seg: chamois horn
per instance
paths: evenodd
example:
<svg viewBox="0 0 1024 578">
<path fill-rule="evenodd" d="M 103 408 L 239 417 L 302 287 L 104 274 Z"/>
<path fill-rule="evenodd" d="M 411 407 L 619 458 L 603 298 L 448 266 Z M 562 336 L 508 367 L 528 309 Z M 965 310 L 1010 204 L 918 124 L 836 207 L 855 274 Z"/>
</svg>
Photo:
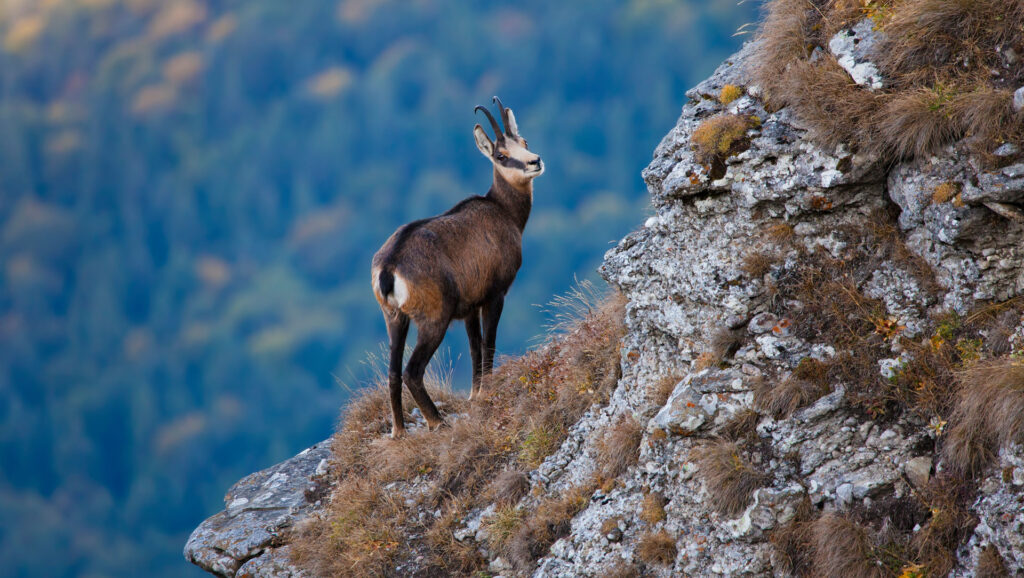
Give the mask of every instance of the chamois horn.
<svg viewBox="0 0 1024 578">
<path fill-rule="evenodd" d="M 483 111 L 488 119 L 493 130 L 495 134 L 495 139 L 497 140 L 502 138 L 502 132 L 497 122 L 488 109 L 479 105 L 475 107 L 474 112 L 479 111 Z"/>
<path fill-rule="evenodd" d="M 514 138 L 519 137 L 511 130 L 511 124 L 508 117 L 508 109 L 504 107 L 502 103 L 498 97 L 494 96 L 492 100 L 499 108 L 502 118 L 503 123 L 505 127 L 505 133 L 506 135 Z"/>
</svg>

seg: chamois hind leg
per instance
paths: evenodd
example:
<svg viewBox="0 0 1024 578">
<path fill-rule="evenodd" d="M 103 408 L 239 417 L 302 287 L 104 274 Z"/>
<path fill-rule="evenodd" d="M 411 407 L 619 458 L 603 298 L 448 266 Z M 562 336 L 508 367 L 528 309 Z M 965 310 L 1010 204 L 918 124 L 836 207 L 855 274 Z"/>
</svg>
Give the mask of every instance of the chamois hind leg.
<svg viewBox="0 0 1024 578">
<path fill-rule="evenodd" d="M 402 418 L 401 411 L 401 359 L 406 350 L 406 338 L 409 334 L 409 316 L 400 312 L 394 312 L 393 316 L 384 313 L 384 320 L 387 324 L 387 334 L 391 347 L 391 355 L 388 361 L 387 381 L 389 393 L 391 394 L 391 437 L 396 439 L 406 432 L 406 424 Z"/>
<path fill-rule="evenodd" d="M 429 396 L 423 384 L 423 378 L 427 365 L 442 341 L 448 325 L 448 320 L 442 323 L 432 322 L 417 325 L 418 332 L 417 343 L 411 355 L 403 376 L 405 383 L 424 416 L 430 429 L 435 429 L 444 423 L 435 405 Z"/>
<path fill-rule="evenodd" d="M 475 308 L 465 320 L 465 324 L 468 338 L 472 364 L 472 384 L 469 398 L 471 401 L 478 396 L 480 391 L 482 352 L 482 342 L 479 309 Z"/>
<path fill-rule="evenodd" d="M 493 361 L 495 356 L 497 328 L 503 309 L 504 295 L 500 295 L 487 302 L 483 308 L 483 324 L 484 340 L 482 370 L 483 374 L 490 374 L 493 368 Z"/>
<path fill-rule="evenodd" d="M 390 354 L 388 378 L 390 398 L 393 416 L 392 438 L 400 438 L 405 431 L 402 404 L 402 366 L 404 350 L 409 327 L 409 317 L 403 313 L 397 311 L 395 316 L 385 315 L 390 344 Z"/>
</svg>

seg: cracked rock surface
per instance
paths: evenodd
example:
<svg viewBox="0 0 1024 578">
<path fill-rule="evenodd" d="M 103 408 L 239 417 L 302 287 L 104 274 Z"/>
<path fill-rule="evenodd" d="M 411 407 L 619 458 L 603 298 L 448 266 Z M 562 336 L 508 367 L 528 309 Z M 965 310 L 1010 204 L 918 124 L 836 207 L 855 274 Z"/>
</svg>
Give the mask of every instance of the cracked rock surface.
<svg viewBox="0 0 1024 578">
<path fill-rule="evenodd" d="M 289 563 L 286 539 L 287 530 L 307 517 L 313 509 L 319 506 L 322 493 L 320 477 L 325 475 L 330 453 L 329 439 L 305 450 L 289 460 L 243 478 L 230 489 L 225 497 L 225 510 L 204 521 L 191 535 L 185 547 L 184 554 L 187 560 L 218 576 L 303 576 L 302 572 Z"/>
</svg>

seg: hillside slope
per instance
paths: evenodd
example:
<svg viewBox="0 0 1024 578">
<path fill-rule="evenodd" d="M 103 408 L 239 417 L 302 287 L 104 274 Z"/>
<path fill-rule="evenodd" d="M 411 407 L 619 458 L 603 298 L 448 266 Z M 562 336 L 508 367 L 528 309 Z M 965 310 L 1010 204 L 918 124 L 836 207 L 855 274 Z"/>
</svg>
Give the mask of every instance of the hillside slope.
<svg viewBox="0 0 1024 578">
<path fill-rule="evenodd" d="M 489 475 L 468 485 L 452 484 L 444 452 L 433 462 L 408 461 L 415 448 L 459 443 L 450 432 L 424 433 L 405 442 L 383 442 L 380 423 L 363 467 L 413 466 L 364 501 L 365 513 L 396 502 L 395 534 L 374 534 L 351 542 L 352 500 L 353 457 L 335 439 L 333 474 L 321 476 L 308 498 L 321 504 L 296 516 L 277 517 L 269 538 L 227 553 L 223 535 L 201 526 L 186 547 L 186 557 L 224 576 L 263 567 L 268 575 L 323 573 L 325 560 L 350 555 L 334 573 L 401 575 L 430 573 L 554 576 L 804 575 L 853 576 L 1012 575 L 1024 571 L 1024 419 L 1024 165 L 1015 145 L 982 153 L 971 135 L 953 134 L 928 154 L 895 158 L 887 150 L 823 143 L 790 107 L 766 109 L 755 75 L 766 41 L 749 43 L 696 88 L 644 174 L 656 213 L 606 255 L 601 273 L 624 297 L 624 332 L 616 347 L 617 381 L 604 396 L 584 386 L 576 391 L 588 405 L 538 456 L 536 431 L 511 428 L 506 447 L 487 444 L 453 458 L 460 468 Z M 580 362 L 578 332 L 595 325 L 593 310 L 576 328 L 534 352 L 548 365 L 510 360 L 490 385 L 495 393 L 456 421 L 456 432 L 486 431 L 494 414 L 503 415 L 510 389 L 525 399 L 548 387 L 563 404 L 565 368 Z M 370 419 L 351 411 L 341 432 Z M 529 406 L 541 417 L 546 405 Z"/>
</svg>

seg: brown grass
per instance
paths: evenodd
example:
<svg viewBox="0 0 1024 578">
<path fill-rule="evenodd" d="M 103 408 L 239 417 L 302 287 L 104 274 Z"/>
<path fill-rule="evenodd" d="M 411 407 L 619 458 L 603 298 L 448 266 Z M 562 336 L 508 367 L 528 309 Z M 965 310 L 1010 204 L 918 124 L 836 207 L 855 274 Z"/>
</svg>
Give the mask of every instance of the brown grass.
<svg viewBox="0 0 1024 578">
<path fill-rule="evenodd" d="M 778 419 L 788 417 L 798 409 L 809 405 L 829 392 L 826 384 L 798 377 L 795 373 L 777 384 L 767 380 L 762 381 L 755 390 L 754 404 L 757 409 L 767 413 Z"/>
<path fill-rule="evenodd" d="M 986 546 L 980 554 L 975 572 L 976 578 L 1009 578 L 1010 575 L 1004 561 L 997 548 L 993 546 Z"/>
<path fill-rule="evenodd" d="M 741 346 L 744 338 L 744 332 L 742 329 L 736 330 L 731 330 L 725 327 L 721 327 L 714 331 L 709 342 L 710 352 L 716 360 L 717 364 L 732 356 Z"/>
<path fill-rule="evenodd" d="M 835 514 L 826 514 L 813 523 L 810 530 L 810 539 L 814 553 L 814 561 L 813 565 L 815 574 L 824 577 L 847 578 L 881 578 L 887 575 L 884 569 L 876 565 L 870 536 L 865 528 L 845 517 Z"/>
<path fill-rule="evenodd" d="M 585 508 L 596 487 L 591 484 L 586 484 L 574 488 L 558 496 L 548 498 L 540 502 L 535 511 L 526 516 L 504 543 L 491 543 L 492 547 L 510 561 L 519 573 L 528 574 L 538 559 L 545 555 L 552 544 L 558 539 L 568 534 L 571 528 L 570 522 L 574 516 Z"/>
<path fill-rule="evenodd" d="M 623 298 L 617 294 L 596 301 L 592 289 L 583 289 L 558 304 L 564 311 L 548 342 L 519 358 L 508 360 L 485 380 L 483 399 L 471 405 L 435 382 L 427 382 L 434 399 L 447 405 L 446 412 L 461 416 L 451 421 L 451 427 L 435 432 L 412 428 L 404 440 L 388 439 L 389 404 L 385 386 L 364 389 L 348 406 L 333 442 L 333 476 L 335 484 L 325 518 L 312 523 L 293 540 L 294 560 L 314 575 L 359 576 L 390 575 L 396 566 L 422 556 L 415 566 L 426 575 L 472 574 L 486 566 L 475 545 L 458 543 L 452 535 L 468 512 L 494 500 L 503 504 L 506 527 L 516 518 L 514 506 L 529 489 L 520 465 L 524 461 L 536 463 L 560 445 L 570 427 L 592 404 L 605 404 L 619 377 L 619 347 L 623 332 Z M 521 511 L 521 524 L 507 535 L 507 544 L 528 553 L 530 561 L 541 555 L 591 494 L 585 488 Z M 400 489 L 415 481 L 415 493 Z M 395 482 L 399 489 L 384 489 Z"/>
<path fill-rule="evenodd" d="M 721 432 L 724 438 L 734 441 L 748 443 L 755 443 L 758 438 L 756 428 L 762 416 L 757 411 L 748 408 L 737 412 L 723 425 Z M 761 380 L 753 380 L 755 385 L 755 392 L 760 386 Z"/>
<path fill-rule="evenodd" d="M 778 243 L 784 243 L 791 240 L 795 232 L 793 226 L 783 221 L 778 221 L 766 226 L 763 232 L 768 239 Z"/>
<path fill-rule="evenodd" d="M 952 200 L 960 194 L 961 187 L 959 183 L 951 182 L 944 182 L 939 185 L 933 190 L 932 197 L 932 202 L 936 204 L 941 204 Z"/>
<path fill-rule="evenodd" d="M 771 270 L 771 267 L 777 263 L 780 259 L 776 253 L 769 251 L 751 251 L 745 254 L 740 265 L 740 270 L 752 278 L 759 279 Z"/>
<path fill-rule="evenodd" d="M 794 518 L 784 525 L 778 527 L 771 531 L 769 539 L 776 553 L 777 569 L 786 575 L 799 576 L 807 576 L 812 575 L 813 557 L 813 551 L 811 539 L 815 510 L 808 498 L 804 498 L 797 506 Z"/>
<path fill-rule="evenodd" d="M 677 374 L 671 374 L 661 378 L 649 391 L 649 399 L 656 406 L 660 407 L 665 405 L 677 385 L 684 377 Z"/>
<path fill-rule="evenodd" d="M 643 575 L 637 567 L 622 560 L 619 560 L 600 575 L 606 578 L 638 578 Z"/>
<path fill-rule="evenodd" d="M 954 567 L 957 549 L 971 536 L 977 520 L 968 510 L 974 499 L 974 489 L 961 480 L 946 473 L 932 479 L 928 486 L 910 496 L 882 498 L 869 507 L 854 505 L 849 512 L 820 515 L 807 498 L 799 505 L 794 519 L 771 532 L 770 539 L 776 552 L 777 568 L 781 573 L 797 576 L 947 576 Z"/>
<path fill-rule="evenodd" d="M 667 531 L 663 530 L 655 533 L 648 533 L 642 536 L 639 541 L 636 548 L 636 556 L 642 561 L 653 564 L 659 564 L 669 566 L 673 564 L 678 551 L 675 540 Z"/>
<path fill-rule="evenodd" d="M 614 516 L 605 519 L 602 523 L 601 529 L 601 533 L 606 535 L 618 528 L 618 525 L 622 518 L 618 516 Z"/>
<path fill-rule="evenodd" d="M 665 509 L 667 501 L 663 495 L 657 492 L 649 492 L 644 497 L 640 517 L 643 521 L 652 526 L 666 519 L 667 515 Z"/>
<path fill-rule="evenodd" d="M 1012 443 L 1024 442 L 1024 361 L 1005 356 L 979 362 L 959 374 L 960 384 L 955 410 L 950 420 L 952 427 L 942 449 L 948 467 L 970 477 L 978 475 L 991 463 L 998 449 Z"/>
<path fill-rule="evenodd" d="M 938 346 L 926 339 L 919 341 L 907 339 L 898 320 L 891 319 L 881 301 L 867 297 L 861 289 L 882 263 L 893 262 L 912 274 L 924 291 L 938 292 L 930 267 L 906 248 L 894 224 L 894 215 L 877 212 L 864 227 L 841 227 L 834 232 L 847 246 L 839 256 L 833 256 L 819 249 L 811 253 L 797 244 L 791 247 L 799 253 L 796 268 L 780 271 L 771 302 L 780 306 L 794 299 L 804 305 L 796 311 L 786 308 L 774 311 L 792 316 L 792 332 L 805 339 L 828 343 L 836 347 L 837 355 L 827 362 L 804 361 L 784 384 L 771 388 L 763 385 L 757 395 L 759 406 L 776 415 L 784 415 L 826 393 L 833 384 L 842 383 L 852 404 L 872 417 L 893 416 L 909 409 L 928 419 L 947 415 L 955 386 L 954 371 L 962 360 L 962 346 L 982 324 L 976 323 L 957 325 Z M 912 354 L 911 360 L 894 380 L 885 380 L 879 373 L 878 360 L 892 356 L 890 344 L 896 340 Z"/>
<path fill-rule="evenodd" d="M 866 5 L 848 0 L 812 3 L 801 0 L 775 0 L 770 2 L 758 37 L 762 45 L 754 69 L 755 80 L 764 90 L 765 103 L 772 109 L 789 106 L 811 130 L 812 137 L 824 144 L 852 143 L 855 148 L 900 157 L 931 154 L 963 136 L 975 137 L 971 146 L 983 154 L 1006 141 L 1020 143 L 1024 140 L 1024 127 L 1010 107 L 1012 90 L 1024 83 L 1024 62 L 1019 60 L 1007 69 L 997 48 L 1024 45 L 1024 31 L 1017 25 L 1024 16 L 1024 0 L 877 0 Z M 888 86 L 875 93 L 856 85 L 830 54 L 826 45 L 833 34 L 866 16 L 886 33 L 875 57 Z M 812 62 L 810 57 L 816 47 L 824 51 Z"/>
<path fill-rule="evenodd" d="M 744 88 L 731 84 L 727 84 L 720 90 L 719 100 L 723 105 L 727 105 L 744 95 Z"/>
<path fill-rule="evenodd" d="M 720 114 L 706 120 L 693 132 L 691 139 L 698 161 L 704 164 L 710 164 L 742 151 L 747 146 L 746 132 L 757 125 L 756 121 L 748 115 Z"/>
<path fill-rule="evenodd" d="M 530 486 L 529 478 L 525 472 L 517 470 L 505 470 L 499 474 L 488 487 L 488 494 L 491 500 L 495 503 L 504 506 L 513 505 L 517 503 L 529 492 Z"/>
<path fill-rule="evenodd" d="M 974 499 L 974 488 L 957 475 L 941 474 L 931 480 L 919 497 L 931 513 L 931 517 L 921 530 L 912 536 L 911 545 L 917 561 L 926 569 L 926 575 L 943 576 L 948 575 L 956 564 L 956 548 L 970 537 L 978 521 L 970 511 L 970 507 Z"/>
<path fill-rule="evenodd" d="M 632 416 L 623 416 L 614 423 L 596 443 L 596 454 L 595 458 L 600 476 L 605 479 L 614 479 L 623 473 L 631 466 L 636 464 L 639 457 L 639 449 L 643 433 L 641 426 L 638 420 Z"/>
<path fill-rule="evenodd" d="M 695 451 L 695 457 L 700 469 L 712 506 L 727 516 L 733 517 L 743 512 L 749 504 L 753 492 L 767 482 L 766 476 L 745 458 L 739 445 L 735 442 L 724 440 L 717 440 L 706 443 Z"/>
<path fill-rule="evenodd" d="M 788 417 L 795 411 L 812 403 L 829 392 L 828 379 L 829 365 L 813 358 L 803 358 L 789 377 L 776 384 L 768 380 L 764 380 L 755 387 L 755 407 L 777 418 Z"/>
</svg>

